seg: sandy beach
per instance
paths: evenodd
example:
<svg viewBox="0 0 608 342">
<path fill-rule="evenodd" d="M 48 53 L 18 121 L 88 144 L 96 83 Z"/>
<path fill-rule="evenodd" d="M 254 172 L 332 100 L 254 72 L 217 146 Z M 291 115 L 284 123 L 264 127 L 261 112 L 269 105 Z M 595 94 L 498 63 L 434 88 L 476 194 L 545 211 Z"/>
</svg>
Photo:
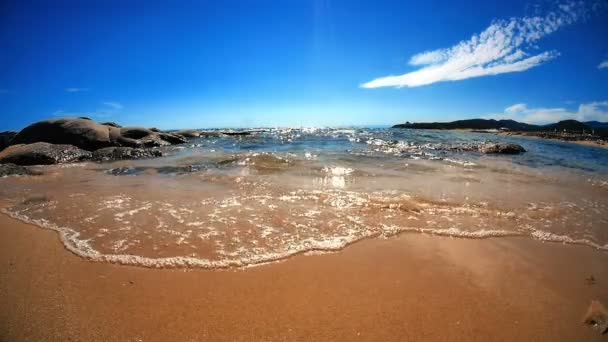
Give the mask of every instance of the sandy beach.
<svg viewBox="0 0 608 342">
<path fill-rule="evenodd" d="M 243 269 L 212 270 L 192 269 L 152 269 L 91 262 L 74 255 L 64 249 L 55 232 L 28 225 L 1 214 L 0 222 L 0 341 L 259 341 L 334 340 L 401 341 L 429 340 L 474 341 L 600 341 L 606 338 L 581 322 L 592 298 L 608 303 L 608 254 L 583 246 L 544 243 L 522 238 L 507 238 L 471 240 L 406 233 L 390 239 L 371 239 L 353 245 L 337 253 L 296 256 L 280 262 Z"/>
</svg>

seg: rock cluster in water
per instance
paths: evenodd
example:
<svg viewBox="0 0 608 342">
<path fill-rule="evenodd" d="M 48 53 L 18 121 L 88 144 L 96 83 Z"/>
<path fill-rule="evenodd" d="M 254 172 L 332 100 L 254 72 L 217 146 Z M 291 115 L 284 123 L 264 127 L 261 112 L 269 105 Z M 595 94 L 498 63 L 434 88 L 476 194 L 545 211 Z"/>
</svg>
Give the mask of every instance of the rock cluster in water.
<svg viewBox="0 0 608 342">
<path fill-rule="evenodd" d="M 13 175 L 36 175 L 40 174 L 40 173 L 25 166 L 17 165 L 10 163 L 6 163 L 4 164 L 0 164 L 0 177 L 3 177 Z"/>
<path fill-rule="evenodd" d="M 187 137 L 176 133 L 165 132 L 155 129 L 154 130 L 141 127 L 123 127 L 113 122 L 99 123 L 84 117 L 79 118 L 67 118 L 44 120 L 30 125 L 19 132 L 6 132 L 0 133 L 0 163 L 10 163 L 18 165 L 42 165 L 75 162 L 88 160 L 103 161 L 149 158 L 162 156 L 161 152 L 154 148 L 164 146 L 183 143 L 187 142 Z"/>
</svg>

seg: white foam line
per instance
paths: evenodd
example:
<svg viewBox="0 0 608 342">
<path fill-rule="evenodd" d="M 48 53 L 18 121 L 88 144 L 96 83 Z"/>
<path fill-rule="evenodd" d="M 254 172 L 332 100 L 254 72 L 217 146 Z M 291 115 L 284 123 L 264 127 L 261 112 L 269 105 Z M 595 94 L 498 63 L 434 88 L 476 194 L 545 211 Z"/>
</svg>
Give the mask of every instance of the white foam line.
<svg viewBox="0 0 608 342">
<path fill-rule="evenodd" d="M 140 266 L 151 268 L 168 268 L 191 267 L 210 269 L 237 267 L 250 267 L 254 265 L 282 260 L 295 255 L 318 251 L 325 252 L 338 251 L 360 240 L 380 235 L 391 236 L 404 232 L 415 232 L 435 235 L 477 239 L 514 236 L 529 236 L 541 241 L 556 242 L 585 245 L 604 251 L 608 250 L 608 245 L 601 246 L 591 241 L 584 239 L 573 239 L 569 237 L 537 230 L 528 235 L 520 232 L 497 230 L 463 231 L 456 228 L 440 229 L 391 226 L 382 224 L 380 232 L 372 230 L 358 230 L 360 235 L 339 236 L 330 238 L 326 237 L 322 240 L 307 238 L 296 244 L 288 243 L 286 251 L 249 255 L 234 259 L 213 260 L 191 257 L 176 257 L 154 258 L 124 254 L 113 255 L 100 253 L 89 244 L 89 240 L 79 240 L 80 233 L 66 227 L 62 227 L 52 223 L 45 219 L 32 219 L 2 207 L 1 212 L 15 219 L 47 229 L 53 230 L 59 233 L 60 239 L 68 251 L 89 260 L 99 262 L 107 262 L 125 265 Z M 351 234 L 355 232 L 351 230 Z"/>
</svg>

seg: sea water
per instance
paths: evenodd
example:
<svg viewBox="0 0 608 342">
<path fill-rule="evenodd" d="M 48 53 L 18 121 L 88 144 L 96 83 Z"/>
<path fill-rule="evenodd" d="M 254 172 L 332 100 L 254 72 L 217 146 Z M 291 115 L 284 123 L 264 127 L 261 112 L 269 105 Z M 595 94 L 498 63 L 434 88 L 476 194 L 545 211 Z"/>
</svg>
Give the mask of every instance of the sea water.
<svg viewBox="0 0 608 342">
<path fill-rule="evenodd" d="M 248 135 L 209 135 L 194 139 L 185 144 L 160 148 L 166 156 L 150 160 L 85 163 L 40 167 L 43 175 L 0 178 L 0 195 L 7 204 L 2 212 L 20 220 L 57 231 L 66 248 L 76 254 L 93 260 L 154 267 L 200 267 L 211 268 L 253 265 L 283 259 L 295 254 L 317 251 L 336 251 L 365 238 L 387 238 L 405 232 L 469 238 L 520 236 L 546 241 L 581 244 L 608 251 L 608 149 L 537 139 L 499 136 L 491 134 L 414 130 L 350 128 L 289 128 L 260 130 Z M 515 142 L 528 151 L 519 155 L 483 155 L 473 148 L 487 141 Z"/>
</svg>

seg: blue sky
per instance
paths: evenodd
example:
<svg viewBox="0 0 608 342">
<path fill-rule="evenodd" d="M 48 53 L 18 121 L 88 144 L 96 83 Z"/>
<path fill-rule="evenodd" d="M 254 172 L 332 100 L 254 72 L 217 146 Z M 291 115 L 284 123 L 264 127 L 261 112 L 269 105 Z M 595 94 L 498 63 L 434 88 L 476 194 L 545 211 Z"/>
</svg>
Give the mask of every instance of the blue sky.
<svg viewBox="0 0 608 342">
<path fill-rule="evenodd" d="M 329 0 L 243 1 L 44 1 L 8 0 L 0 2 L 0 129 L 19 129 L 34 121 L 62 116 L 88 116 L 97 120 L 170 129 L 186 127 L 315 126 L 379 125 L 413 121 L 444 121 L 477 117 L 511 118 L 536 123 L 570 118 L 608 120 L 608 10 L 592 2 L 514 1 L 335 1 Z"/>
</svg>

